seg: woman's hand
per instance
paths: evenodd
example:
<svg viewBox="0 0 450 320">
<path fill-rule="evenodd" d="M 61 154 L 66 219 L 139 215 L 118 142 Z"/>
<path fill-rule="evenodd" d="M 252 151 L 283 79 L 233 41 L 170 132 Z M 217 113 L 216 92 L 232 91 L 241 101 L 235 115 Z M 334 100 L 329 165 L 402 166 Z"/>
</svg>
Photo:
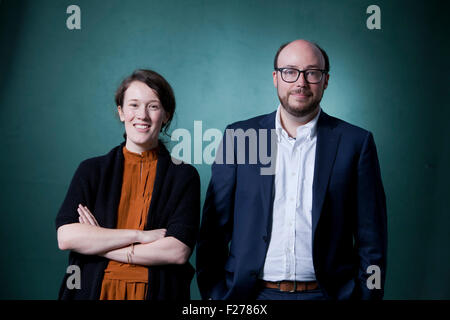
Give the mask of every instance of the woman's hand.
<svg viewBox="0 0 450 320">
<path fill-rule="evenodd" d="M 82 206 L 80 203 L 79 206 L 77 209 L 77 210 L 79 214 L 79 222 L 82 224 L 88 224 L 99 227 L 99 225 L 97 221 L 93 215 L 86 206 Z"/>
<path fill-rule="evenodd" d="M 155 230 L 140 231 L 138 238 L 138 242 L 141 243 L 148 243 L 153 242 L 160 239 L 164 238 L 166 233 L 166 229 L 153 229 Z"/>
<path fill-rule="evenodd" d="M 136 230 L 138 233 L 138 241 L 136 242 L 143 243 L 149 243 L 164 238 L 166 233 L 166 229 L 156 229 L 152 230 L 148 230 L 144 231 Z M 77 209 L 79 216 L 79 222 L 82 224 L 86 224 L 99 227 L 98 223 L 94 216 L 86 206 L 79 205 Z"/>
</svg>

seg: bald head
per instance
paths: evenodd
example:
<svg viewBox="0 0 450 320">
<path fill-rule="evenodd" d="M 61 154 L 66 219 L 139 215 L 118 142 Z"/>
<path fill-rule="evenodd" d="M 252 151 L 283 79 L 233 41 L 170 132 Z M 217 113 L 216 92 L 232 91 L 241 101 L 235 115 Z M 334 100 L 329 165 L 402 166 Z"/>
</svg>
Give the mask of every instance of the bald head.
<svg viewBox="0 0 450 320">
<path fill-rule="evenodd" d="M 274 86 L 277 88 L 277 92 L 282 108 L 280 114 L 282 118 L 293 117 L 296 123 L 306 123 L 318 112 L 323 94 L 328 85 L 329 76 L 328 72 L 329 66 L 328 58 L 325 52 L 317 45 L 309 41 L 303 40 L 296 40 L 280 47 L 274 62 L 275 69 L 272 73 Z M 316 71 L 321 69 L 321 73 Z"/>
<path fill-rule="evenodd" d="M 314 60 L 318 62 L 318 68 L 326 70 L 328 72 L 330 68 L 328 55 L 326 53 L 321 47 L 316 44 L 306 40 L 300 39 L 294 41 L 283 44 L 278 50 L 275 57 L 274 62 L 274 69 L 277 69 L 286 59 L 286 57 L 292 57 L 297 58 L 296 60 L 303 58 L 309 61 Z"/>
</svg>

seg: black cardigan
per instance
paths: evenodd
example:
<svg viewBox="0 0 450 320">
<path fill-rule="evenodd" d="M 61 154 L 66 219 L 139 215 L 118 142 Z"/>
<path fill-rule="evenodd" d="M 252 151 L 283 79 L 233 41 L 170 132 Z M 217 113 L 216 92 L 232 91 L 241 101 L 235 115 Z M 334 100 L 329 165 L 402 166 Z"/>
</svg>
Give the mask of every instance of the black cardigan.
<svg viewBox="0 0 450 320">
<path fill-rule="evenodd" d="M 167 228 L 166 236 L 173 236 L 193 249 L 195 244 L 198 231 L 200 215 L 200 179 L 196 169 L 187 163 L 175 164 L 172 160 L 168 151 L 160 141 L 155 181 L 145 230 Z M 76 170 L 65 199 L 56 218 L 56 229 L 63 225 L 78 222 L 78 215 L 77 210 L 78 204 L 86 205 L 94 215 L 100 225 L 107 228 L 115 228 L 122 184 L 124 158 L 122 149 L 125 142 L 111 150 L 108 154 L 83 161 Z M 190 286 L 194 273 L 194 269 L 188 261 L 185 265 L 149 266 L 149 288 L 146 300 L 190 300 Z M 69 274 L 65 274 L 59 293 L 59 299 L 99 299 L 104 272 L 109 260 L 96 255 L 85 255 L 72 251 L 69 255 L 69 265 L 78 265 L 81 270 L 81 289 L 67 289 L 66 282 Z"/>
</svg>

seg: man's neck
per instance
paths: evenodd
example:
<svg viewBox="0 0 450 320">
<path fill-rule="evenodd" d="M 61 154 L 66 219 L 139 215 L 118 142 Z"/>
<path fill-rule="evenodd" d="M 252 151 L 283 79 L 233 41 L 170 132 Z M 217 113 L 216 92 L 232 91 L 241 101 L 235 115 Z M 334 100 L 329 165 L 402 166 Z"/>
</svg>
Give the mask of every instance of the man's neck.
<svg viewBox="0 0 450 320">
<path fill-rule="evenodd" d="M 291 137 L 296 138 L 297 132 L 297 128 L 300 126 L 305 124 L 309 122 L 316 116 L 320 109 L 320 106 L 317 106 L 315 110 L 309 114 L 305 116 L 301 117 L 297 117 L 292 115 L 285 110 L 283 106 L 281 106 L 280 111 L 280 120 L 281 124 L 284 129 L 288 134 Z"/>
</svg>

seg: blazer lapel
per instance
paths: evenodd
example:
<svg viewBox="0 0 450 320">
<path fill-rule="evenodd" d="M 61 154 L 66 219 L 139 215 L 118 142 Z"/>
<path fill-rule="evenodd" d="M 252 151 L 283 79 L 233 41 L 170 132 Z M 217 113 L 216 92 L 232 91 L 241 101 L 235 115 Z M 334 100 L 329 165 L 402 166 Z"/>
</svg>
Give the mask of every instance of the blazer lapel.
<svg viewBox="0 0 450 320">
<path fill-rule="evenodd" d="M 267 228 L 268 226 L 268 234 L 270 234 L 271 228 L 271 220 L 273 205 L 273 196 L 274 184 L 275 170 L 277 150 L 276 147 L 277 143 L 274 143 L 275 148 L 272 148 L 271 137 L 272 137 L 271 130 L 275 128 L 275 122 L 276 110 L 261 119 L 259 124 L 261 129 L 266 129 L 266 144 L 267 156 L 271 155 L 271 161 L 266 165 L 264 165 L 259 162 L 260 178 L 260 189 L 262 196 L 262 203 L 264 218 L 268 219 Z M 261 174 L 262 167 L 267 169 L 273 165 L 273 174 Z M 259 137 L 260 132 L 258 132 L 258 144 L 262 143 L 260 141 L 260 135 Z M 258 146 L 258 152 L 260 146 Z"/>
<path fill-rule="evenodd" d="M 317 135 L 316 152 L 314 172 L 313 185 L 312 223 L 312 238 L 313 240 L 322 209 L 330 177 L 334 163 L 341 135 L 334 132 L 334 124 L 331 117 L 322 111 L 317 124 Z"/>
</svg>

